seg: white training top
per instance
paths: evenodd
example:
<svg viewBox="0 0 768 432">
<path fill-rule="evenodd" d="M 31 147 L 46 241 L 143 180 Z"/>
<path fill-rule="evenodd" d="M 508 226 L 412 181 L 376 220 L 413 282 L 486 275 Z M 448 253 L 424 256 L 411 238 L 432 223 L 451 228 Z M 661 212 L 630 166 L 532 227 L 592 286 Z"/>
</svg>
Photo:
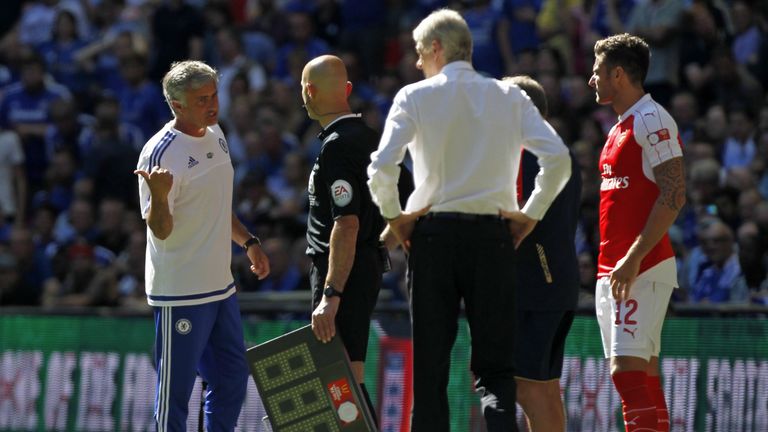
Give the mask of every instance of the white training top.
<svg viewBox="0 0 768 432">
<path fill-rule="evenodd" d="M 231 270 L 233 169 L 230 159 L 228 147 L 221 128 L 217 125 L 208 127 L 204 136 L 199 138 L 184 134 L 173 128 L 171 120 L 146 143 L 139 157 L 138 168 L 149 172 L 154 165 L 170 170 L 173 175 L 173 185 L 168 197 L 170 211 L 173 217 L 173 231 L 164 241 L 159 239 L 147 228 L 147 248 L 145 270 L 145 285 L 149 304 L 153 306 L 178 306 L 202 304 L 227 298 L 236 291 Z M 145 180 L 138 175 L 142 217 L 147 219 L 150 207 L 150 192 Z"/>
<path fill-rule="evenodd" d="M 403 160 L 407 146 L 412 157 L 415 188 L 408 201 L 406 211 L 415 211 L 431 205 L 431 212 L 455 212 L 497 215 L 500 209 L 511 211 L 518 209 L 516 187 L 522 145 L 538 157 L 540 169 L 535 181 L 535 188 L 522 211 L 531 218 L 539 220 L 570 177 L 570 160 L 567 148 L 551 126 L 544 120 L 528 96 L 517 85 L 481 76 L 468 62 L 458 61 L 447 64 L 436 76 L 405 86 L 395 97 L 385 124 L 378 150 L 372 154 L 372 162 L 368 168 L 369 186 L 374 201 L 385 218 L 395 218 L 400 212 L 398 190 L 399 162 Z"/>
</svg>

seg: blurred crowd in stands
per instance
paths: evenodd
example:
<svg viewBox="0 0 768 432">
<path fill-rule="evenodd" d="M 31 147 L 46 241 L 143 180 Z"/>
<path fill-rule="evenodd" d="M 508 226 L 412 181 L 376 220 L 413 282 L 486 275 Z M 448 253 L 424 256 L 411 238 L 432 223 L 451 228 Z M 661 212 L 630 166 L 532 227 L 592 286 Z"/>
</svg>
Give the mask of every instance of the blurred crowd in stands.
<svg viewBox="0 0 768 432">
<path fill-rule="evenodd" d="M 678 258 L 680 287 L 672 301 L 688 303 L 768 304 L 768 2 L 761 0 L 95 0 L 3 0 L 0 22 L 0 305 L 107 306 L 147 309 L 143 286 L 146 228 L 138 212 L 137 180 L 133 173 L 141 146 L 171 117 L 159 81 L 173 60 L 203 59 L 220 71 L 220 121 L 227 134 L 235 174 L 235 211 L 253 232 L 260 234 L 273 271 L 263 282 L 251 275 L 242 252 L 234 246 L 233 273 L 242 292 L 308 290 L 305 233 L 308 173 L 319 150 L 318 125 L 307 118 L 300 96 L 300 73 L 307 60 L 331 52 L 345 60 L 354 88 L 350 102 L 370 126 L 380 131 L 393 96 L 403 86 L 422 78 L 410 33 L 417 22 L 437 7 L 451 7 L 462 12 L 474 34 L 474 67 L 493 77 L 527 74 L 541 82 L 548 94 L 550 120 L 578 160 L 585 186 L 577 241 L 584 305 L 591 308 L 598 238 L 597 207 L 600 184 L 597 162 L 605 137 L 617 116 L 608 108 L 598 106 L 587 83 L 592 70 L 594 40 L 613 33 L 629 32 L 645 38 L 653 52 L 645 88 L 673 114 L 684 145 L 688 184 L 688 204 L 671 232 Z M 404 301 L 404 256 L 394 253 L 394 270 L 384 277 L 393 301 Z"/>
</svg>

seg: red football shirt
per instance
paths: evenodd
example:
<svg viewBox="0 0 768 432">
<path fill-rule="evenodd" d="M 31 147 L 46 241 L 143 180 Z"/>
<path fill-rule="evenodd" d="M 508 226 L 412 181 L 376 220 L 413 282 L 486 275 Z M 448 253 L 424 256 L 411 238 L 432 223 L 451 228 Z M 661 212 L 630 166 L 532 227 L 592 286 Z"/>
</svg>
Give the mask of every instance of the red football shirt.
<svg viewBox="0 0 768 432">
<path fill-rule="evenodd" d="M 619 260 L 623 258 L 644 227 L 659 193 L 653 174 L 654 167 L 672 158 L 683 156 L 677 125 L 667 111 L 651 99 L 650 95 L 646 95 L 622 115 L 610 131 L 600 157 L 599 168 L 602 176 L 600 207 L 600 243 L 598 265 L 598 278 L 608 276 Z M 641 261 L 640 274 L 675 256 L 669 238 L 666 233 L 656 246 Z M 669 274 L 661 279 L 676 286 L 676 274 Z"/>
</svg>

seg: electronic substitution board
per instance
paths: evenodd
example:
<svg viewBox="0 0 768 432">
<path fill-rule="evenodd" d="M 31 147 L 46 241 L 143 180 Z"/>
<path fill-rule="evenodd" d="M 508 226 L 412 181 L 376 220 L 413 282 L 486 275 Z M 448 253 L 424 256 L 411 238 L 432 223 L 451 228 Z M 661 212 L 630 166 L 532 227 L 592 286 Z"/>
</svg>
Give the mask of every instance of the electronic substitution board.
<svg viewBox="0 0 768 432">
<path fill-rule="evenodd" d="M 264 406 L 273 432 L 376 432 L 376 428 L 359 387 L 355 380 L 345 351 L 338 335 L 328 343 L 319 342 L 312 331 L 309 325 L 246 350 L 250 369 Z"/>
</svg>

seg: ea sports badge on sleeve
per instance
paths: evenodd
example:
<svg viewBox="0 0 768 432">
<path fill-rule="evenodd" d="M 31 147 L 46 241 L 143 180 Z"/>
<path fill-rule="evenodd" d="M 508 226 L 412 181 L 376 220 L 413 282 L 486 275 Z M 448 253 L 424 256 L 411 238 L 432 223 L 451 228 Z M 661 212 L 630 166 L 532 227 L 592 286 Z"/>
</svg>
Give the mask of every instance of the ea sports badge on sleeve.
<svg viewBox="0 0 768 432">
<path fill-rule="evenodd" d="M 273 432 L 373 432 L 377 430 L 360 389 L 354 378 L 346 353 L 338 336 L 325 344 L 317 341 L 309 325 L 248 349 L 246 355 L 252 375 L 266 411 Z"/>
</svg>

